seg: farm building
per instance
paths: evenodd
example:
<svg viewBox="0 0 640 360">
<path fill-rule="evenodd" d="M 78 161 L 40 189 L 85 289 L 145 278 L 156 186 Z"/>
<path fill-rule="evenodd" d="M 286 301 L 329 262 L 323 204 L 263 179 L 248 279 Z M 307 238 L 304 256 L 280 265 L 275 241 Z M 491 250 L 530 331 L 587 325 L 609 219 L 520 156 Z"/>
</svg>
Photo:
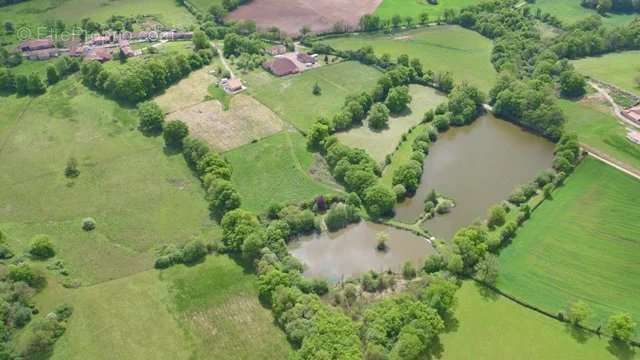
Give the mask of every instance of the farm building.
<svg viewBox="0 0 640 360">
<path fill-rule="evenodd" d="M 268 49 L 267 48 L 267 53 L 273 56 L 280 55 L 281 55 L 287 52 L 287 50 L 285 46 L 283 45 L 275 45 Z"/>
<path fill-rule="evenodd" d="M 59 54 L 59 50 L 56 48 L 47 48 L 49 49 L 45 49 L 33 51 L 27 53 L 26 56 L 29 60 L 47 60 L 53 57 L 57 57 Z"/>
<path fill-rule="evenodd" d="M 108 61 L 112 59 L 112 55 L 110 51 L 108 49 L 102 48 L 98 48 L 90 51 L 85 58 L 87 60 L 95 60 L 100 62 L 104 62 Z"/>
<path fill-rule="evenodd" d="M 136 52 L 131 48 L 128 40 L 120 40 L 119 44 L 119 48 L 121 52 L 125 54 L 125 56 L 130 57 L 132 57 L 136 55 Z"/>
<path fill-rule="evenodd" d="M 38 39 L 26 41 L 20 44 L 18 48 L 19 50 L 24 52 L 40 50 L 52 48 L 54 47 L 54 42 L 50 39 Z"/>
<path fill-rule="evenodd" d="M 232 79 L 230 79 L 223 84 L 224 88 L 225 91 L 229 93 L 234 94 L 244 90 L 243 84 L 242 83 L 240 79 L 236 78 Z"/>
<path fill-rule="evenodd" d="M 630 120 L 640 124 L 640 105 L 628 109 L 623 111 L 622 112 L 623 115 Z"/>
<path fill-rule="evenodd" d="M 300 72 L 300 70 L 296 63 L 292 60 L 286 57 L 279 56 L 267 61 L 263 65 L 264 68 L 269 71 L 273 74 L 277 76 L 284 76 Z"/>
<path fill-rule="evenodd" d="M 627 138 L 634 143 L 640 145 L 640 132 L 631 130 L 627 133 Z"/>
<path fill-rule="evenodd" d="M 94 36 L 91 40 L 91 44 L 95 46 L 104 45 L 112 42 L 112 38 L 110 36 L 106 36 L 96 35 L 98 36 Z"/>
<path fill-rule="evenodd" d="M 297 60 L 305 64 L 315 64 L 316 60 L 314 57 L 306 53 L 297 53 Z"/>
</svg>

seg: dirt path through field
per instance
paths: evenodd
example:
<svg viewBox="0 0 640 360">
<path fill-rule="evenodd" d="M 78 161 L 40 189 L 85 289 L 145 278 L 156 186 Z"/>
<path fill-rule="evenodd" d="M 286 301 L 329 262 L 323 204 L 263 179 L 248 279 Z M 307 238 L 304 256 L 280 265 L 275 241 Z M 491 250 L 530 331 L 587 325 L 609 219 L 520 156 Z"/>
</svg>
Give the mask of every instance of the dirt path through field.
<svg viewBox="0 0 640 360">
<path fill-rule="evenodd" d="M 640 125 L 628 119 L 621 114 L 622 110 L 609 94 L 609 93 L 594 82 L 588 81 L 589 85 L 593 87 L 596 91 L 604 97 L 609 103 L 614 114 L 622 121 L 626 124 L 637 129 L 640 129 Z"/>
</svg>

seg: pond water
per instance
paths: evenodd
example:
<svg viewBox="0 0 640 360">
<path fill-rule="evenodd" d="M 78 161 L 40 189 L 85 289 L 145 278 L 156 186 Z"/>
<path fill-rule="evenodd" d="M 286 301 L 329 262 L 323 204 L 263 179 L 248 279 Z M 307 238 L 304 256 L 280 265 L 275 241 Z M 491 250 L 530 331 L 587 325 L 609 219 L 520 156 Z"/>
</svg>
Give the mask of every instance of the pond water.
<svg viewBox="0 0 640 360">
<path fill-rule="evenodd" d="M 497 119 L 491 115 L 484 115 L 469 126 L 452 128 L 440 136 L 430 149 L 430 154 L 425 160 L 424 170 L 419 189 L 414 197 L 403 202 L 396 207 L 396 219 L 409 223 L 415 222 L 423 211 L 425 198 L 432 189 L 455 201 L 456 207 L 448 214 L 425 221 L 423 227 L 438 238 L 449 239 L 458 229 L 484 217 L 491 206 L 507 198 L 516 187 L 532 180 L 541 171 L 550 167 L 552 163 L 554 144 L 505 121 Z"/>
<path fill-rule="evenodd" d="M 421 265 L 426 256 L 433 253 L 434 249 L 427 240 L 410 232 L 383 225 L 363 221 L 336 232 L 331 233 L 325 232 L 305 237 L 291 244 L 290 252 L 307 266 L 305 274 L 312 277 L 323 277 L 335 282 L 341 279 L 362 274 L 370 270 L 380 271 L 390 269 L 397 271 L 401 270 L 403 264 L 407 261 L 411 261 L 417 266 Z M 379 232 L 386 232 L 389 236 L 387 251 L 381 252 L 376 249 L 377 242 L 376 237 Z"/>
</svg>

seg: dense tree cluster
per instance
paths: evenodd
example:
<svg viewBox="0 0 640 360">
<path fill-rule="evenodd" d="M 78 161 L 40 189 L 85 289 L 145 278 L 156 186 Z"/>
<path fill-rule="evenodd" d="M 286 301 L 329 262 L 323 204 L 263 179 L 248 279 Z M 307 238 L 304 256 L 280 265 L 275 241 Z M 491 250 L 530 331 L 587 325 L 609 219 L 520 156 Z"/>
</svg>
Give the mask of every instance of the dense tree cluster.
<svg viewBox="0 0 640 360">
<path fill-rule="evenodd" d="M 200 69 L 203 65 L 208 65 L 214 55 L 212 50 L 199 50 L 188 55 L 181 54 L 162 57 L 145 58 L 143 61 L 129 62 L 120 66 L 107 68 L 97 61 L 86 62 L 81 67 L 82 79 L 85 84 L 115 99 L 128 102 L 137 103 L 157 94 L 184 77 L 194 70 Z"/>
<path fill-rule="evenodd" d="M 360 221 L 360 217 L 357 206 L 343 203 L 335 203 L 330 209 L 324 219 L 326 225 L 329 231 L 336 231 L 340 229 L 345 227 L 350 224 L 355 223 Z"/>
<path fill-rule="evenodd" d="M 261 54 L 264 48 L 263 42 L 259 38 L 255 37 L 248 37 L 239 35 L 235 33 L 227 33 L 224 38 L 224 43 L 223 52 L 225 57 L 238 56 L 242 54 Z"/>
<path fill-rule="evenodd" d="M 0 0 L 0 6 L 3 6 L 15 4 L 26 1 L 29 1 L 27 0 Z"/>
<path fill-rule="evenodd" d="M 631 13 L 640 13 L 640 1 L 634 0 L 579 0 L 582 6 L 596 10 L 600 13 L 604 14 L 608 12 Z"/>
</svg>

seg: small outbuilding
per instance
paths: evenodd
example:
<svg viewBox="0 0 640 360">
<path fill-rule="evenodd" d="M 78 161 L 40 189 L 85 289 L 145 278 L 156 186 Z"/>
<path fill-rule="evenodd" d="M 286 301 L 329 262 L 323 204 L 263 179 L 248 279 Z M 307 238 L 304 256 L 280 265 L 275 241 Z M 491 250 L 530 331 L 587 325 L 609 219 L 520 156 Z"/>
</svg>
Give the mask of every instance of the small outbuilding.
<svg viewBox="0 0 640 360">
<path fill-rule="evenodd" d="M 316 63 L 316 59 L 312 56 L 306 53 L 304 53 L 300 52 L 302 53 L 297 53 L 296 58 L 297 56 L 297 60 L 306 65 L 312 65 Z"/>
<path fill-rule="evenodd" d="M 622 111 L 623 116 L 624 116 L 628 119 L 638 124 L 640 124 L 640 105 Z"/>
<path fill-rule="evenodd" d="M 275 45 L 268 49 L 267 48 L 267 53 L 268 53 L 273 56 L 281 55 L 287 52 L 287 50 L 286 46 L 282 45 Z"/>
<path fill-rule="evenodd" d="M 229 93 L 234 94 L 244 90 L 244 87 L 240 79 L 236 78 L 232 78 L 234 79 L 230 79 L 223 83 L 224 90 Z"/>
<path fill-rule="evenodd" d="M 93 49 L 86 55 L 85 59 L 90 61 L 93 60 L 101 62 L 105 62 L 111 60 L 112 58 L 112 54 L 110 50 L 105 48 L 95 48 L 97 49 Z"/>
</svg>

